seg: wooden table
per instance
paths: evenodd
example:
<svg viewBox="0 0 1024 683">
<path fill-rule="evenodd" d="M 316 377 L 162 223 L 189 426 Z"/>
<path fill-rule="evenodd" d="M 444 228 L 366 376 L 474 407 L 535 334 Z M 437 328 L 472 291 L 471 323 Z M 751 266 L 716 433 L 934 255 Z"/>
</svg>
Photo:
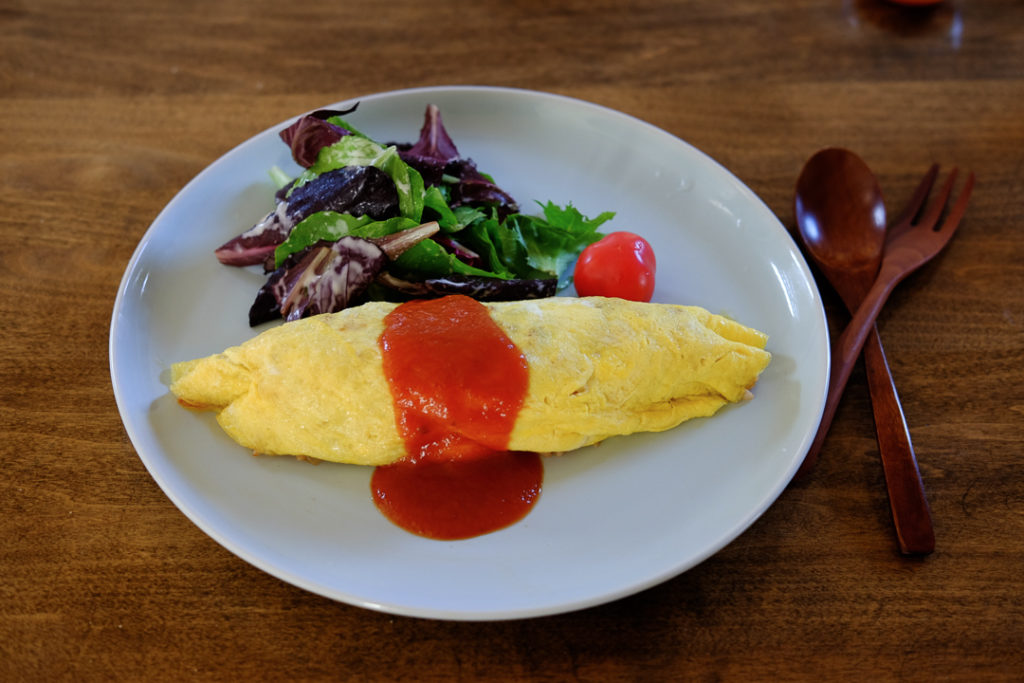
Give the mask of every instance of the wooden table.
<svg viewBox="0 0 1024 683">
<path fill-rule="evenodd" d="M 806 679 L 1019 680 L 1024 669 L 1024 474 L 1024 6 L 1018 0 L 950 0 L 933 9 L 906 10 L 874 0 L 721 0 L 609 2 L 245 2 L 9 0 L 0 4 L 0 225 L 6 246 L 0 253 L 2 472 L 0 476 L 0 680 L 523 680 Z M 200 170 L 246 138 L 297 113 L 368 93 L 437 84 L 485 84 L 551 91 L 620 109 L 685 139 L 731 169 L 790 227 L 794 182 L 804 161 L 821 146 L 849 146 L 876 171 L 889 201 L 901 204 L 931 162 L 975 170 L 979 182 L 961 230 L 947 252 L 899 287 L 879 321 L 921 464 L 936 526 L 937 550 L 924 560 L 901 557 L 895 545 L 862 368 L 856 370 L 817 469 L 809 479 L 793 484 L 744 535 L 695 569 L 635 596 L 577 613 L 508 622 L 464 623 L 397 617 L 330 601 L 273 578 L 232 555 L 196 528 L 154 484 L 127 438 L 113 398 L 107 356 L 110 315 L 119 280 L 140 237 L 164 205 Z M 822 288 L 830 320 L 838 327 L 847 320 L 835 294 Z"/>
</svg>

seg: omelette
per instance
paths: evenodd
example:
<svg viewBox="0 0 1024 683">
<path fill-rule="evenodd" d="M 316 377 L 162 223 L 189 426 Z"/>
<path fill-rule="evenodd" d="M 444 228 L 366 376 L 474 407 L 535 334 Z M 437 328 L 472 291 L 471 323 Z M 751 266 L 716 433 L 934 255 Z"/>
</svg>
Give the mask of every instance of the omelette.
<svg viewBox="0 0 1024 683">
<path fill-rule="evenodd" d="M 516 345 L 528 362 L 528 389 L 509 437 L 508 450 L 558 454 L 593 444 L 614 436 L 668 430 L 689 419 L 710 416 L 727 404 L 744 400 L 770 361 L 766 334 L 698 307 L 634 302 L 619 299 L 556 297 L 538 300 L 485 303 L 492 319 Z M 385 328 L 385 317 L 398 304 L 374 301 L 353 308 L 285 323 L 219 354 L 174 364 L 169 391 L 186 407 L 215 411 L 221 428 L 237 443 L 261 455 L 284 455 L 370 466 L 390 464 L 406 456 L 406 446 L 396 424 L 394 401 L 385 375 L 379 340 Z"/>
</svg>

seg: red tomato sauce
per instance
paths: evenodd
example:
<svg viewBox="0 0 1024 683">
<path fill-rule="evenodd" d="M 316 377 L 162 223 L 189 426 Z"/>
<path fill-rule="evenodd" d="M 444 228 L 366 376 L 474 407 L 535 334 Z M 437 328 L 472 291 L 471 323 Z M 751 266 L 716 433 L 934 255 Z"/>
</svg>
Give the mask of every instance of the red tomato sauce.
<svg viewBox="0 0 1024 683">
<path fill-rule="evenodd" d="M 398 429 L 405 443 L 407 456 L 397 463 L 376 468 L 370 484 L 376 506 L 395 524 L 418 535 L 445 540 L 467 538 L 501 529 L 525 517 L 539 497 L 544 471 L 538 454 L 507 452 L 510 435 L 528 388 L 529 371 L 525 356 L 491 318 L 486 307 L 467 296 L 450 296 L 439 299 L 410 301 L 397 307 L 385 318 L 385 328 L 379 340 L 384 368 L 394 403 Z"/>
</svg>

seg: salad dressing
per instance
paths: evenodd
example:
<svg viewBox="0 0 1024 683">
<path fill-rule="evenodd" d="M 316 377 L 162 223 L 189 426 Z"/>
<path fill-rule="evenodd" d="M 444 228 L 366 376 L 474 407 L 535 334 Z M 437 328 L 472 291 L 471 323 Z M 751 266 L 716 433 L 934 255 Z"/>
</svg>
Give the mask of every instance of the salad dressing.
<svg viewBox="0 0 1024 683">
<path fill-rule="evenodd" d="M 528 389 L 529 369 L 525 356 L 490 316 L 487 308 L 472 298 L 459 295 L 430 300 L 417 300 L 404 303 L 388 314 L 380 340 L 384 370 L 394 402 L 397 425 L 406 447 L 406 458 L 394 464 L 377 467 L 370 482 L 376 506 L 396 525 L 419 535 L 442 540 L 467 538 L 501 529 L 523 518 L 536 502 L 541 490 L 544 469 L 538 454 L 507 451 L 509 439 Z"/>
</svg>

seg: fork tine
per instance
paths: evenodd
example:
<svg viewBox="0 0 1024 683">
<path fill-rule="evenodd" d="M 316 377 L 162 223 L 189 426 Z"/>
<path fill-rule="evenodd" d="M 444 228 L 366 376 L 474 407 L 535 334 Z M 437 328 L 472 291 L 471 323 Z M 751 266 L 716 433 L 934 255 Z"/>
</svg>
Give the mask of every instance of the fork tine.
<svg viewBox="0 0 1024 683">
<path fill-rule="evenodd" d="M 911 198 L 901 214 L 893 222 L 889 230 L 897 234 L 911 225 L 919 213 L 927 198 L 935 182 L 940 167 L 938 163 L 934 163 L 923 177 Z"/>
<path fill-rule="evenodd" d="M 924 215 L 915 223 L 915 227 L 921 226 L 925 226 L 925 229 L 935 228 L 942 213 L 945 208 L 958 172 L 957 168 L 953 168 L 934 201 L 925 209 Z"/>
<path fill-rule="evenodd" d="M 953 232 L 955 231 L 966 210 L 969 199 L 973 189 L 975 178 L 974 173 L 970 172 L 959 196 L 947 216 L 945 221 L 939 230 L 943 232 L 949 231 L 951 237 Z"/>
</svg>

